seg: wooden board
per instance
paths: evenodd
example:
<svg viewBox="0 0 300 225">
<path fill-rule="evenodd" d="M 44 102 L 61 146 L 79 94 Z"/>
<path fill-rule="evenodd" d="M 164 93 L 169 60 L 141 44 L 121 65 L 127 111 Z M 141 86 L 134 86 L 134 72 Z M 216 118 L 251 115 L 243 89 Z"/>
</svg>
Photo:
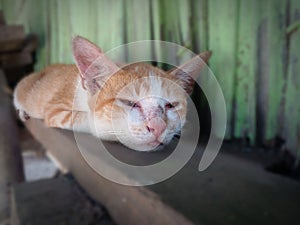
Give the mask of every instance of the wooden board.
<svg viewBox="0 0 300 225">
<path fill-rule="evenodd" d="M 7 26 L 0 26 L 0 52 L 7 51 L 14 51 L 18 50 L 22 47 L 24 39 L 25 39 L 25 35 L 23 26 L 17 25 L 11 25 Z"/>
<path fill-rule="evenodd" d="M 10 217 L 10 189 L 12 184 L 15 184 L 24 180 L 23 166 L 20 146 L 17 127 L 16 120 L 12 106 L 11 100 L 8 94 L 8 88 L 4 74 L 0 69 L 0 222 Z"/>
<path fill-rule="evenodd" d="M 233 110 L 234 85 L 236 60 L 237 46 L 236 47 L 237 37 L 238 4 L 236 0 L 233 0 L 224 5 L 217 0 L 207 2 L 209 6 L 208 18 L 209 24 L 209 34 L 208 32 L 209 40 L 209 48 L 214 53 L 210 61 L 211 68 L 219 83 L 223 92 L 226 104 L 227 112 L 227 123 L 226 138 L 232 137 L 234 132 L 234 127 L 232 127 L 232 116 L 234 109 Z"/>
<path fill-rule="evenodd" d="M 158 196 L 152 192 L 142 187 L 133 187 L 121 185 L 108 180 L 97 173 L 87 163 L 82 156 L 79 150 L 73 134 L 59 129 L 48 129 L 43 125 L 43 121 L 31 119 L 25 123 L 37 140 L 39 140 L 48 149 L 52 156 L 67 170 L 69 170 L 82 187 L 96 200 L 100 202 L 105 206 L 116 223 L 120 225 L 127 225 L 138 224 L 149 225 L 153 224 L 160 225 L 191 225 L 194 224 L 170 207 L 161 202 Z M 82 139 L 85 143 L 83 147 L 93 151 L 98 149 L 97 140 L 89 135 L 82 134 L 84 139 Z M 119 148 L 121 145 L 111 145 L 112 148 Z M 107 165 L 108 171 L 113 168 Z M 118 171 L 120 175 L 123 173 Z"/>
<path fill-rule="evenodd" d="M 4 11 L 0 10 L 0 26 L 7 24 L 6 23 L 3 12 Z"/>
<path fill-rule="evenodd" d="M 16 68 L 21 67 L 28 65 L 32 63 L 32 60 L 31 53 L 27 52 L 22 52 L 18 53 L 10 53 L 0 54 L 0 66 L 4 69 Z"/>
<path fill-rule="evenodd" d="M 299 182 L 285 177 L 269 173 L 259 164 L 249 161 L 249 154 L 245 154 L 245 158 L 235 157 L 226 153 L 230 146 L 224 147 L 210 167 L 201 173 L 197 169 L 205 147 L 200 145 L 189 162 L 175 175 L 164 181 L 157 184 L 145 187 L 129 187 L 112 182 L 99 175 L 83 158 L 76 143 L 73 132 L 50 128 L 45 128 L 43 121 L 31 119 L 26 122 L 26 126 L 32 133 L 65 168 L 69 170 L 84 189 L 96 200 L 102 203 L 108 210 L 113 219 L 120 225 L 124 224 L 128 225 L 137 224 L 176 224 L 180 225 L 191 224 L 180 215 L 182 214 L 197 225 L 204 224 L 210 225 L 215 224 L 238 224 L 249 225 L 258 224 L 271 225 L 296 224 L 300 217 L 299 213 L 300 203 L 300 186 Z M 112 156 L 123 162 L 133 165 L 154 165 L 155 161 L 160 161 L 169 155 L 168 148 L 161 151 L 149 153 L 137 152 L 126 148 L 118 143 L 103 142 Z M 76 133 L 76 141 L 80 140 L 80 148 L 96 153 L 105 150 L 99 144 L 99 139 L 86 134 Z M 124 172 L 114 168 L 106 161 L 102 159 L 101 163 L 105 166 L 105 170 L 124 176 Z M 190 143 L 186 142 L 184 146 L 188 147 Z M 136 174 L 140 172 L 139 168 L 136 168 Z"/>
<path fill-rule="evenodd" d="M 294 153 L 296 153 L 298 157 L 297 163 L 295 166 L 299 165 L 300 153 L 300 125 L 299 121 L 300 115 L 300 105 L 299 101 L 300 85 L 300 75 L 299 77 L 300 69 L 300 56 L 299 52 L 300 34 L 299 28 L 290 34 L 289 44 L 290 44 L 289 56 L 288 72 L 286 82 L 286 86 L 284 110 L 284 129 L 283 127 L 284 136 L 287 141 L 286 145 L 288 149 L 289 148 L 294 149 Z M 299 21 L 300 2 L 296 0 L 292 0 L 291 3 L 291 24 Z"/>
</svg>

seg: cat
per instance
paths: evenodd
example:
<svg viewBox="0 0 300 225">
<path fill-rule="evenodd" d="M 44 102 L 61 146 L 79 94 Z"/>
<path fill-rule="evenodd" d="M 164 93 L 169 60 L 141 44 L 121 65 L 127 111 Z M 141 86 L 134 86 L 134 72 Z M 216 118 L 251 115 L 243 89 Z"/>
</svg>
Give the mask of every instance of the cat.
<svg viewBox="0 0 300 225">
<path fill-rule="evenodd" d="M 46 126 L 66 129 L 90 133 L 104 140 L 118 141 L 129 148 L 139 151 L 149 151 L 157 148 L 158 146 L 168 144 L 174 136 L 180 132 L 185 122 L 187 110 L 187 97 L 193 89 L 194 81 L 211 56 L 211 51 L 204 52 L 177 68 L 167 71 L 158 68 L 146 63 L 136 63 L 120 67 L 106 56 L 98 46 L 83 37 L 77 36 L 72 39 L 72 49 L 76 64 L 72 65 L 60 64 L 51 65 L 40 72 L 33 73 L 21 80 L 16 87 L 14 93 L 14 105 L 17 110 L 22 121 L 32 118 L 43 119 Z"/>
</svg>

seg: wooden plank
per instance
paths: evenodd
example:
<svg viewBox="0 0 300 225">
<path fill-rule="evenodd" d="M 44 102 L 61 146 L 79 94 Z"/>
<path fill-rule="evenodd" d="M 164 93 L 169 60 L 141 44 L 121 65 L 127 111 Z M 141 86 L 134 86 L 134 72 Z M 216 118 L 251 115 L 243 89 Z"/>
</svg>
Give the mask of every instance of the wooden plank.
<svg viewBox="0 0 300 225">
<path fill-rule="evenodd" d="M 151 39 L 154 40 L 161 40 L 162 30 L 162 21 L 161 14 L 162 8 L 160 7 L 161 5 L 161 1 L 159 0 L 153 0 L 151 1 L 150 2 L 150 7 L 151 27 Z M 152 50 L 153 52 L 153 60 L 156 61 L 156 65 L 159 67 L 162 67 L 162 63 L 159 63 L 163 61 L 162 54 L 162 50 L 160 46 L 158 45 L 154 45 Z"/>
<path fill-rule="evenodd" d="M 208 8 L 208 1 L 206 0 L 192 0 L 191 3 L 191 11 L 192 9 L 191 16 L 192 37 L 192 49 L 197 53 L 199 53 L 203 51 L 210 50 L 209 47 L 209 39 L 208 41 L 209 34 L 208 25 L 209 27 Z"/>
<path fill-rule="evenodd" d="M 257 34 L 260 16 L 260 1 L 256 0 L 251 1 L 243 0 L 239 3 L 238 33 L 237 65 L 235 78 L 233 86 L 234 90 L 233 111 L 234 131 L 233 135 L 237 138 L 242 138 L 254 144 L 256 136 L 256 85 L 257 51 Z"/>
<path fill-rule="evenodd" d="M 26 0 L 28 1 L 17 0 L 11 1 L 3 0 L 2 8 L 5 13 L 8 24 L 23 24 L 26 35 L 32 33 L 39 37 L 39 41 L 38 45 L 39 47 L 36 52 L 37 63 L 35 64 L 35 68 L 38 70 L 45 67 L 49 63 L 48 50 L 48 39 L 49 41 L 48 31 L 47 31 L 49 27 L 46 19 L 49 13 L 50 9 L 47 5 L 50 4 L 50 1 L 46 1 Z M 31 10 L 34 8 L 39 10 Z"/>
<path fill-rule="evenodd" d="M 51 1 L 47 1 L 48 14 L 47 16 L 48 24 L 47 31 L 49 36 L 48 37 L 48 50 L 49 48 L 48 56 L 49 64 L 56 63 L 58 63 L 58 52 L 59 44 L 57 40 L 58 18 L 57 1 L 55 0 Z"/>
<path fill-rule="evenodd" d="M 7 24 L 6 23 L 3 12 L 4 11 L 0 10 L 0 26 Z"/>
<path fill-rule="evenodd" d="M 18 53 L 12 53 L 0 54 L 0 64 L 3 69 L 7 69 L 11 68 L 22 67 L 32 63 L 32 60 L 31 53 L 27 52 L 22 52 Z"/>
<path fill-rule="evenodd" d="M 173 42 L 188 49 L 192 49 L 192 29 L 190 25 L 191 14 L 192 10 L 191 11 L 191 6 L 188 1 L 182 1 L 178 0 L 172 1 L 172 5 L 169 0 L 163 0 L 160 7 L 162 7 L 161 12 L 161 16 L 162 20 L 161 27 L 162 32 L 161 35 L 161 39 L 165 41 Z M 162 56 L 168 58 L 173 58 L 175 57 L 174 61 L 179 65 L 187 61 L 190 57 L 192 56 L 185 51 L 180 51 L 176 52 L 162 52 Z"/>
<path fill-rule="evenodd" d="M 60 63 L 72 63 L 74 62 L 71 48 L 72 38 L 73 32 L 72 34 L 72 29 L 70 21 L 71 15 L 71 7 L 72 1 L 66 0 L 68 1 L 56 1 L 56 5 L 55 5 L 57 12 L 57 20 L 53 21 L 56 23 L 56 29 L 55 38 L 51 41 L 56 41 L 58 46 L 57 50 L 52 48 L 52 51 L 57 51 L 57 56 L 56 61 Z M 82 16 L 86 16 L 85 11 L 86 13 L 85 7 L 83 7 L 77 2 L 73 2 L 73 4 L 76 4 L 79 10 L 80 17 Z M 82 21 L 78 26 L 82 25 L 84 22 Z"/>
<path fill-rule="evenodd" d="M 108 51 L 121 45 L 125 42 L 125 14 L 124 16 L 125 11 L 124 6 L 126 1 L 110 0 L 106 0 L 104 1 L 97 1 L 95 9 L 96 10 L 95 15 L 96 15 L 95 22 L 95 43 L 99 45 L 104 52 Z M 120 55 L 116 55 L 116 58 L 125 59 L 125 52 Z M 101 11 L 101 13 L 97 12 Z M 120 60 L 118 61 L 124 61 Z"/>
<path fill-rule="evenodd" d="M 0 52 L 7 51 L 13 51 L 18 50 L 22 47 L 24 39 L 25 39 L 25 35 L 23 26 L 17 25 L 12 25 L 8 26 L 0 26 Z"/>
<path fill-rule="evenodd" d="M 78 149 L 72 132 L 55 129 L 45 128 L 42 121 L 31 119 L 26 122 L 26 125 L 38 140 L 72 173 L 83 188 L 96 200 L 104 204 L 117 224 L 181 224 L 185 224 L 176 214 L 170 213 L 169 205 L 165 209 L 166 203 L 182 213 L 196 224 L 237 224 L 250 225 L 257 224 L 272 225 L 293 224 L 299 220 L 300 194 L 300 185 L 297 181 L 267 172 L 261 165 L 249 160 L 249 153 L 245 154 L 245 159 L 224 153 L 232 146 L 223 149 L 210 167 L 205 171 L 199 173 L 197 168 L 205 146 L 198 146 L 192 158 L 178 173 L 165 181 L 145 188 L 129 187 L 111 182 L 96 173 L 83 159 Z M 151 165 L 170 155 L 167 149 L 150 153 L 143 153 L 130 150 L 117 143 L 103 143 L 114 157 L 123 162 L 133 165 Z M 80 146 L 96 154 L 103 150 L 99 145 L 98 139 L 89 135 L 76 133 L 77 141 L 81 139 Z M 108 171 L 112 171 L 112 168 L 107 161 L 103 160 L 103 164 Z M 188 148 L 191 143 L 185 141 L 184 146 Z M 170 216 L 170 221 L 165 219 Z M 160 195 L 153 194 L 154 192 Z"/>
<path fill-rule="evenodd" d="M 33 53 L 34 52 L 37 50 L 39 41 L 38 40 L 38 36 L 33 34 L 27 36 L 24 42 L 24 45 L 22 49 L 23 52 Z"/>
<path fill-rule="evenodd" d="M 10 189 L 11 185 L 20 182 L 24 180 L 24 176 L 23 169 L 21 151 L 18 136 L 18 132 L 15 118 L 13 113 L 11 100 L 7 93 L 7 84 L 3 73 L 0 69 L 0 221 L 9 218 L 10 214 L 10 206 L 9 202 L 10 198 Z"/>
<path fill-rule="evenodd" d="M 126 27 L 125 38 L 125 42 L 131 42 L 145 40 L 151 40 L 151 35 L 150 4 L 150 0 L 127 0 L 125 6 L 125 21 L 124 26 Z M 147 59 L 152 57 L 152 52 L 151 43 L 147 42 L 143 44 L 143 49 L 129 49 L 130 51 L 127 56 L 128 62 L 133 62 L 141 60 L 141 55 Z"/>
<path fill-rule="evenodd" d="M 110 215 L 117 224 L 122 225 L 130 225 L 135 224 L 152 225 L 150 224 L 163 225 L 167 224 L 174 225 L 192 225 L 192 223 L 180 214 L 159 200 L 157 195 L 143 187 L 133 187 L 121 185 L 108 180 L 97 173 L 87 164 L 80 152 L 72 132 L 64 131 L 59 129 L 47 128 L 43 125 L 43 121 L 30 119 L 25 124 L 37 140 L 41 142 L 60 165 L 69 170 L 83 188 L 96 200 L 102 203 L 108 210 Z M 98 151 L 97 139 L 89 135 L 82 134 L 81 138 L 84 142 L 84 148 L 94 151 Z M 117 149 L 126 150 L 126 148 L 116 144 L 111 144 L 109 149 Z M 105 166 L 107 164 L 107 169 L 115 171 L 115 169 L 102 160 Z M 116 171 L 122 177 L 122 171 Z"/>
<path fill-rule="evenodd" d="M 257 144 L 263 144 L 277 136 L 281 136 L 282 125 L 283 121 L 280 114 L 282 114 L 281 105 L 283 94 L 283 86 L 286 78 L 285 65 L 286 39 L 285 31 L 286 25 L 286 14 L 287 2 L 278 0 L 261 1 L 261 8 L 263 8 L 257 37 L 258 49 L 258 67 L 256 84 L 257 88 L 256 98 L 257 104 Z"/>
<path fill-rule="evenodd" d="M 237 0 L 232 0 L 220 2 L 219 0 L 208 1 L 209 10 L 208 14 L 209 28 L 209 49 L 213 51 L 213 56 L 210 61 L 210 66 L 220 85 L 222 89 L 224 96 L 226 105 L 227 113 L 227 121 L 225 138 L 230 138 L 233 132 L 232 123 L 233 117 L 232 119 L 233 108 L 232 110 L 234 83 L 235 74 L 236 66 L 236 53 L 238 13 L 238 5 Z"/>
<path fill-rule="evenodd" d="M 298 29 L 291 33 L 289 37 L 289 59 L 287 80 L 285 96 L 284 121 L 283 135 L 286 140 L 286 147 L 291 150 L 293 154 L 298 156 L 298 163 L 299 165 L 300 155 L 300 103 L 299 99 L 300 87 L 300 75 L 299 77 L 300 69 L 300 57 L 299 53 L 300 37 L 300 30 Z M 296 0 L 291 0 L 290 7 L 290 24 L 300 20 L 299 14 L 300 10 L 300 2 Z"/>
</svg>

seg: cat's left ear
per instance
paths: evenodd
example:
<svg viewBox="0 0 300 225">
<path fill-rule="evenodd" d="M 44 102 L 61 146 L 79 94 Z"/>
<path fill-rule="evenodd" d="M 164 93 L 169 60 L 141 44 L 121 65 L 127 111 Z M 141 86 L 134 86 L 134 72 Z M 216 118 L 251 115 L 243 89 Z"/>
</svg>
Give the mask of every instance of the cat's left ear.
<svg viewBox="0 0 300 225">
<path fill-rule="evenodd" d="M 169 73 L 175 76 L 181 81 L 180 83 L 181 85 L 185 90 L 188 94 L 191 94 L 194 86 L 195 81 L 199 75 L 201 71 L 206 65 L 208 61 L 212 54 L 212 52 L 210 51 L 206 51 L 192 58 L 192 59 L 178 67 L 169 71 Z"/>
<path fill-rule="evenodd" d="M 113 74 L 120 70 L 118 66 L 117 66 L 109 59 L 105 55 L 100 48 L 88 40 L 79 36 L 73 37 L 72 44 L 73 53 L 76 63 L 77 67 L 79 70 L 81 75 L 83 87 L 87 89 L 91 94 L 95 94 L 97 90 L 99 90 L 108 77 Z"/>
</svg>

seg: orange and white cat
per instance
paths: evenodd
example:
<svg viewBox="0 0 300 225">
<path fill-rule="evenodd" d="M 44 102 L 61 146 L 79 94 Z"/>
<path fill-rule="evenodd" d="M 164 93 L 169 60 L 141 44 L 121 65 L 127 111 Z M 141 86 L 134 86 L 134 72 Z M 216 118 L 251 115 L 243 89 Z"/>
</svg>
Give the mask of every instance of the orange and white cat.
<svg viewBox="0 0 300 225">
<path fill-rule="evenodd" d="M 14 104 L 19 113 L 20 118 L 24 121 L 30 117 L 43 119 L 47 126 L 73 130 L 90 133 L 104 140 L 119 141 L 129 148 L 141 151 L 146 151 L 154 149 L 159 145 L 166 144 L 172 139 L 174 135 L 180 133 L 185 121 L 187 110 L 187 93 L 191 92 L 196 78 L 210 57 L 211 52 L 205 52 L 196 57 L 179 67 L 167 72 L 146 63 L 136 63 L 120 68 L 105 55 L 99 47 L 82 37 L 76 36 L 73 40 L 73 54 L 77 65 L 70 65 L 58 64 L 50 66 L 40 72 L 31 74 L 20 81 L 14 92 Z"/>
</svg>

